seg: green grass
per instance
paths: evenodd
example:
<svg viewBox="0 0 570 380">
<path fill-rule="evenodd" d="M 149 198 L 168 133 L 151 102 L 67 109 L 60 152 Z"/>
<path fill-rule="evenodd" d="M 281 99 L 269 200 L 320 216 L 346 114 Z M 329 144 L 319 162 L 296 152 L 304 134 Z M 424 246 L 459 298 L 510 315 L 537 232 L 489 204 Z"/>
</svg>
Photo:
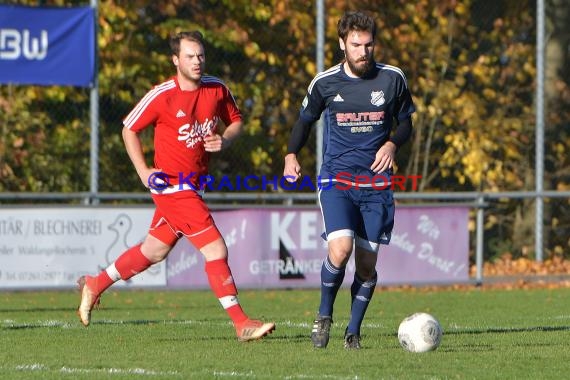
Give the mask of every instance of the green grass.
<svg viewBox="0 0 570 380">
<path fill-rule="evenodd" d="M 502 290 L 474 290 L 377 290 L 363 325 L 363 350 L 347 351 L 342 348 L 343 333 L 347 322 L 349 293 L 344 288 L 337 299 L 331 340 L 326 350 L 314 349 L 308 337 L 319 298 L 318 290 L 242 291 L 239 299 L 250 316 L 276 321 L 278 329 L 266 339 L 248 343 L 237 343 L 232 326 L 214 296 L 209 291 L 109 291 L 103 296 L 101 309 L 94 311 L 91 327 L 85 329 L 74 314 L 79 295 L 71 291 L 49 292 L 0 292 L 0 379 L 272 379 L 567 379 L 570 368 L 568 345 L 570 338 L 570 289 Z M 396 336 L 398 324 L 407 315 L 417 311 L 425 311 L 437 316 L 444 329 L 443 341 L 437 351 L 421 354 L 409 353 L 400 348 Z"/>
</svg>

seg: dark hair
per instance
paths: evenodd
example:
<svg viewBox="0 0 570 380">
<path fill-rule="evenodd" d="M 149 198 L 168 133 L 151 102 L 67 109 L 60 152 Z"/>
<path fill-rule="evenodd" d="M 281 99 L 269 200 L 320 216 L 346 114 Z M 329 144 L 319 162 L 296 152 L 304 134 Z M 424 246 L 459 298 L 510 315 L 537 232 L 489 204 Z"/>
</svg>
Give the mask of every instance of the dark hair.
<svg viewBox="0 0 570 380">
<path fill-rule="evenodd" d="M 173 55 L 179 56 L 180 50 L 180 44 L 181 40 L 186 40 L 196 42 L 204 46 L 204 41 L 202 33 L 196 30 L 193 31 L 180 32 L 170 38 L 170 47 Z"/>
<path fill-rule="evenodd" d="M 345 41 L 350 31 L 366 31 L 371 33 L 373 40 L 376 36 L 376 31 L 377 27 L 374 18 L 369 14 L 362 11 L 349 11 L 344 14 L 338 22 L 337 29 L 338 37 Z"/>
</svg>

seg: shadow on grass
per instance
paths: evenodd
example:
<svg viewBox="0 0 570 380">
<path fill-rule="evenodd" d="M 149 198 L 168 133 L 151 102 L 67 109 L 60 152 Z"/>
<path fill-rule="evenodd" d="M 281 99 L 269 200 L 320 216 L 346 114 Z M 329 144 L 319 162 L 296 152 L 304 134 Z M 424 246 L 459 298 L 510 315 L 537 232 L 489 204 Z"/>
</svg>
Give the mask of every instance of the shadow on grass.
<svg viewBox="0 0 570 380">
<path fill-rule="evenodd" d="M 458 329 L 454 329 L 446 330 L 444 327 L 444 331 L 443 335 L 466 335 L 485 334 L 508 333 L 534 332 L 539 331 L 551 332 L 566 331 L 570 331 L 570 326 L 530 326 L 526 327 L 496 327 L 480 328 Z M 397 337 L 397 333 L 387 333 L 383 336 Z"/>
<path fill-rule="evenodd" d="M 448 331 L 444 331 L 444 341 L 446 336 L 455 335 L 453 336 L 487 334 L 506 334 L 532 332 L 551 332 L 570 331 L 570 326 L 531 326 L 527 327 L 494 327 L 475 329 L 456 329 Z M 457 343 L 452 346 L 444 345 L 436 350 L 439 352 L 460 352 L 464 351 L 473 352 L 479 352 L 494 351 L 497 349 L 491 344 L 475 344 L 471 343 L 465 344 Z M 537 347 L 538 345 L 543 346 L 560 346 L 556 343 L 548 344 L 540 344 L 534 343 L 525 344 L 520 342 L 515 345 L 520 346 Z M 397 340 L 397 334 L 385 334 L 393 337 Z"/>
<path fill-rule="evenodd" d="M 231 331 L 230 322 L 224 318 L 210 319 L 148 319 L 120 320 L 104 319 L 92 321 L 90 326 L 143 326 L 164 325 L 195 326 L 204 326 L 226 328 Z M 454 336 L 488 334 L 506 334 L 532 332 L 551 332 L 570 331 L 570 326 L 529 326 L 527 327 L 494 327 L 444 330 L 444 336 Z M 0 325 L 0 331 L 66 328 L 76 325 L 81 328 L 79 321 L 52 321 L 48 321 L 24 323 L 14 323 L 6 322 Z M 277 334 L 274 333 L 265 339 L 286 343 L 310 343 L 310 333 L 295 333 L 295 328 L 281 327 L 277 325 Z M 205 336 L 201 338 L 194 337 L 168 338 L 159 340 L 194 340 L 198 339 L 207 340 L 225 340 L 229 337 Z M 477 345 L 470 344 L 465 347 L 471 350 L 484 351 L 494 349 L 487 344 Z M 439 348 L 439 351 L 462 351 L 461 345 L 453 347 Z M 44 311 L 71 311 L 67 308 L 63 309 L 33 309 L 37 312 Z M 397 333 L 385 333 L 378 335 L 397 339 Z M 362 335 L 364 341 L 373 337 L 369 334 Z M 340 335 L 333 338 L 343 339 Z M 162 309 L 160 306 L 154 309 Z M 334 334 L 330 334 L 332 339 Z"/>
</svg>

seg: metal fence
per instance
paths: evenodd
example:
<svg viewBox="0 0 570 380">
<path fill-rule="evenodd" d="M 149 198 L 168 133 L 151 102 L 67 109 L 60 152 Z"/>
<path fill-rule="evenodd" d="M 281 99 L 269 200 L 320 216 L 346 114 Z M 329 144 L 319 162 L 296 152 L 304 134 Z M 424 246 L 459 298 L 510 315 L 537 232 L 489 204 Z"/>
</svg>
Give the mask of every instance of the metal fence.
<svg viewBox="0 0 570 380">
<path fill-rule="evenodd" d="M 570 191 L 559 192 L 549 191 L 537 192 L 505 192 L 487 193 L 465 192 L 433 193 L 400 193 L 396 192 L 395 197 L 399 207 L 420 207 L 428 205 L 432 206 L 461 205 L 469 207 L 474 211 L 475 228 L 472 232 L 472 247 L 474 254 L 475 274 L 473 280 L 474 284 L 483 284 L 485 280 L 483 272 L 485 237 L 485 212 L 495 203 L 505 199 L 547 199 L 556 201 L 561 198 L 570 198 Z M 272 194 L 247 192 L 249 193 L 205 193 L 204 197 L 212 209 L 252 208 L 302 206 L 315 207 L 316 197 L 315 193 L 302 193 Z M 0 200 L 35 201 L 39 200 L 48 202 L 77 200 L 83 204 L 95 207 L 105 201 L 131 201 L 152 203 L 149 193 L 85 193 L 61 194 L 12 193 L 0 193 Z M 542 247 L 543 243 L 540 236 L 535 234 L 535 245 Z"/>
</svg>

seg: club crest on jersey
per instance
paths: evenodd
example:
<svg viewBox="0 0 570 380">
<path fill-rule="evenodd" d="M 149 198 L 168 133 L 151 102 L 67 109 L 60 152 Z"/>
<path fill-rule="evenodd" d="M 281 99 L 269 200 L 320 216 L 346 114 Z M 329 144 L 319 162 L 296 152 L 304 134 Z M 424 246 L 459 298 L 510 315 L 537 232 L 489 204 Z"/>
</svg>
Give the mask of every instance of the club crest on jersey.
<svg viewBox="0 0 570 380">
<path fill-rule="evenodd" d="M 380 106 L 384 104 L 385 103 L 384 92 L 382 91 L 372 91 L 371 94 L 371 103 L 376 106 Z"/>
</svg>

